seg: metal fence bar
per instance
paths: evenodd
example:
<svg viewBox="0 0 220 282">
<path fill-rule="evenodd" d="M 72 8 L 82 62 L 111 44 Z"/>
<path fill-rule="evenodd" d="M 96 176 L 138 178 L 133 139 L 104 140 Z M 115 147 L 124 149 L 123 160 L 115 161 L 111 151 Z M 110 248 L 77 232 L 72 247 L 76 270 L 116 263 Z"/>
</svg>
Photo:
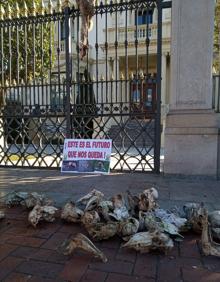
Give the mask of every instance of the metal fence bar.
<svg viewBox="0 0 220 282">
<path fill-rule="evenodd" d="M 70 8 L 68 7 L 66 7 L 64 13 L 65 11 L 65 47 L 66 57 L 65 55 L 66 63 L 66 107 L 65 111 L 66 113 L 66 136 L 67 138 L 71 138 L 71 123 L 70 106 L 71 80 L 71 69 L 70 54 L 71 50 L 70 48 L 71 44 L 70 27 Z"/>
<path fill-rule="evenodd" d="M 161 79 L 162 81 L 161 72 L 161 67 L 162 47 L 162 2 L 158 0 L 158 7 L 157 5 L 158 13 L 158 30 L 157 43 L 158 41 L 157 48 L 157 104 L 156 109 L 157 115 L 156 113 L 155 132 L 155 136 L 157 136 L 157 138 L 155 138 L 155 144 L 154 155 L 155 161 L 154 159 L 155 165 L 155 172 L 158 173 L 160 172 L 160 153 L 161 141 L 160 137 L 161 133 Z"/>
<path fill-rule="evenodd" d="M 219 113 L 220 113 L 220 75 L 214 75 L 213 78 L 213 85 L 212 102 L 212 106 L 215 111 Z"/>
</svg>

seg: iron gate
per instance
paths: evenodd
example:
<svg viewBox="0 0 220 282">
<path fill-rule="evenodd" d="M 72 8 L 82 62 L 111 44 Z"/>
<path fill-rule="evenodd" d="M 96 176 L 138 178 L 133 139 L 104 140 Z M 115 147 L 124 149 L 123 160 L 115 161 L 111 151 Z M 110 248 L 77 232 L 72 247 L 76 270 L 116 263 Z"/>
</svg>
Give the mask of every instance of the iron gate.
<svg viewBox="0 0 220 282">
<path fill-rule="evenodd" d="M 0 92 L 1 96 L 0 119 L 0 166 L 33 167 L 59 167 L 62 157 L 63 142 L 65 137 L 80 138 L 111 138 L 113 142 L 111 165 L 112 170 L 129 171 L 160 171 L 160 126 L 161 58 L 162 14 L 162 0 L 137 0 L 135 1 L 96 1 L 93 19 L 93 27 L 88 34 L 89 47 L 86 57 L 81 61 L 79 48 L 81 24 L 81 14 L 79 9 L 64 1 L 66 6 L 62 8 L 59 0 L 56 7 L 53 7 L 50 0 L 47 9 L 42 5 L 35 5 L 31 8 L 14 6 L 13 13 L 8 5 L 5 12 L 2 6 L 0 11 Z M 150 52 L 151 43 L 157 45 L 157 52 L 153 56 Z M 152 22 L 155 16 L 157 10 L 156 24 Z M 153 63 L 154 74 L 151 72 Z"/>
</svg>

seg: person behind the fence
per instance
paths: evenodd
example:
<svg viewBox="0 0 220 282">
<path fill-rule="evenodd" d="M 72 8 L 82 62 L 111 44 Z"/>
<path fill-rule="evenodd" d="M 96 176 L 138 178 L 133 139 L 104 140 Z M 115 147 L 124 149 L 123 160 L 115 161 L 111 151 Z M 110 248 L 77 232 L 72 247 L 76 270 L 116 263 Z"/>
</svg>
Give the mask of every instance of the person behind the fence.
<svg viewBox="0 0 220 282">
<path fill-rule="evenodd" d="M 78 94 L 76 100 L 76 117 L 74 118 L 73 127 L 74 134 L 75 138 L 90 139 L 92 139 L 94 131 L 94 122 L 93 120 L 96 114 L 96 105 L 95 96 L 94 94 L 92 82 L 89 74 L 87 70 L 83 72 L 85 73 L 80 76 L 80 81 L 78 89 Z"/>
</svg>

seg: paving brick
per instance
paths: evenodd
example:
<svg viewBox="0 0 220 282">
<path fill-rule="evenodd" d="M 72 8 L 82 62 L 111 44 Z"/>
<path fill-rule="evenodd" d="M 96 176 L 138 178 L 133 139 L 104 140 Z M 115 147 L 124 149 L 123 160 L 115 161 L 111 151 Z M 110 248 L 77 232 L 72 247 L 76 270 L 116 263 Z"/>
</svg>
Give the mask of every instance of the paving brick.
<svg viewBox="0 0 220 282">
<path fill-rule="evenodd" d="M 116 256 L 118 250 L 117 249 L 113 249 L 101 247 L 98 246 L 98 247 L 106 256 L 108 260 L 114 260 Z M 97 262 L 97 258 L 94 258 L 93 261 Z M 97 246 L 96 242 L 95 245 Z"/>
<path fill-rule="evenodd" d="M 41 226 L 36 229 L 35 229 L 31 226 L 25 226 L 27 225 L 21 226 L 9 226 L 11 227 L 6 230 L 6 233 L 12 234 L 16 234 L 18 236 L 24 236 L 29 237 L 31 236 L 39 238 L 47 239 L 56 231 L 60 228 L 60 226 L 55 224 L 49 224 L 49 223 L 42 226 Z"/>
<path fill-rule="evenodd" d="M 169 259 L 168 257 L 164 257 L 159 260 L 159 261 L 157 277 L 157 281 L 164 282 L 178 282 L 182 281 L 181 272 L 181 268 L 175 259 Z"/>
<path fill-rule="evenodd" d="M 192 268 L 186 267 L 182 269 L 184 282 L 192 282 L 196 281 L 203 282 L 219 282 L 220 280 L 220 273 L 217 273 L 211 272 L 205 269 L 201 268 Z"/>
<path fill-rule="evenodd" d="M 181 242 L 180 243 L 180 256 L 187 257 L 201 258 L 201 256 L 197 241 L 198 241 L 198 236 L 194 235 L 186 235 L 183 241 Z"/>
<path fill-rule="evenodd" d="M 72 234 L 79 233 L 85 233 L 85 228 L 84 228 L 79 224 L 75 224 L 71 223 L 71 224 L 64 223 L 59 229 L 58 231 L 60 232 Z"/>
<path fill-rule="evenodd" d="M 7 278 L 2 281 L 4 282 L 23 282 L 30 281 L 31 277 L 31 275 L 21 274 L 23 273 L 16 273 L 15 272 L 11 273 L 8 277 L 7 275 Z"/>
<path fill-rule="evenodd" d="M 124 275 L 118 274 L 110 273 L 107 278 L 106 282 L 117 282 L 115 281 L 124 282 L 152 282 L 156 280 L 154 279 L 145 277 L 131 276 Z"/>
<path fill-rule="evenodd" d="M 5 277 L 6 279 L 6 276 L 16 269 L 17 266 L 23 262 L 23 259 L 19 258 L 12 257 L 8 257 L 6 258 L 0 262 L 0 281 L 2 281 Z"/>
<path fill-rule="evenodd" d="M 41 247 L 47 249 L 56 250 L 58 246 L 60 246 L 62 244 L 65 239 L 69 238 L 70 234 L 69 233 L 65 233 L 57 232 L 56 233 L 52 235 L 52 237 L 47 240 Z"/>
<path fill-rule="evenodd" d="M 9 221 L 7 219 L 5 220 L 1 220 L 0 223 L 0 234 L 7 231 L 11 226 Z"/>
<path fill-rule="evenodd" d="M 119 249 L 117 255 L 116 254 L 116 259 L 119 260 L 126 261 L 134 263 L 136 260 L 136 252 L 134 250 L 124 249 Z"/>
<path fill-rule="evenodd" d="M 107 240 L 105 240 L 101 242 L 101 246 L 105 248 L 112 248 L 117 249 L 119 248 L 121 243 L 119 238 L 118 237 L 114 237 L 112 238 L 111 238 Z"/>
<path fill-rule="evenodd" d="M 29 259 L 34 253 L 38 251 L 38 248 L 27 247 L 23 246 L 19 247 L 16 246 L 16 250 L 11 253 L 11 256 L 19 257 Z"/>
<path fill-rule="evenodd" d="M 61 272 L 59 277 L 62 279 L 73 282 L 77 282 L 84 276 L 89 265 L 89 263 L 91 259 L 87 256 L 77 256 L 75 257 L 74 257 L 68 262 L 66 264 L 62 272 Z"/>
<path fill-rule="evenodd" d="M 36 247 L 40 247 L 46 240 L 44 239 L 32 237 L 16 236 L 15 235 L 13 236 L 8 238 L 8 240 L 6 240 L 6 242 L 14 244 L 23 246 Z"/>
<path fill-rule="evenodd" d="M 63 265 L 53 263 L 30 260 L 31 261 L 26 261 L 21 264 L 17 269 L 17 273 L 18 272 L 24 273 L 32 275 L 36 275 L 48 278 L 56 278 L 63 269 Z"/>
<path fill-rule="evenodd" d="M 12 219 L 8 219 L 6 218 L 5 220 L 0 223 L 1 228 L 0 229 L 0 233 L 4 232 L 3 231 L 7 233 L 10 233 L 15 234 L 9 231 L 11 230 L 11 229 L 15 227 L 22 228 L 26 228 L 27 226 L 26 222 L 23 220 L 16 220 L 16 218 Z"/>
<path fill-rule="evenodd" d="M 56 223 L 50 224 L 52 223 L 45 223 L 36 229 L 35 234 L 34 236 L 40 238 L 44 238 L 48 239 L 56 232 L 60 229 L 60 224 Z"/>
<path fill-rule="evenodd" d="M 7 214 L 6 217 L 6 219 L 11 220 L 11 219 L 13 220 L 17 219 L 15 220 L 20 221 L 23 222 L 21 221 L 28 223 L 27 218 L 27 213 L 21 210 L 20 212 L 15 212 L 13 209 L 15 208 L 12 208 L 12 212 L 10 214 L 8 209 L 6 213 Z"/>
<path fill-rule="evenodd" d="M 175 247 L 171 249 L 167 255 L 171 257 L 175 257 L 175 258 L 179 257 L 180 251 L 180 246 L 178 242 L 175 242 L 174 246 Z"/>
<path fill-rule="evenodd" d="M 211 256 L 205 257 L 206 256 L 202 257 L 202 262 L 203 260 L 204 267 L 210 271 L 216 272 L 220 272 L 220 261 L 219 257 L 213 257 Z"/>
<path fill-rule="evenodd" d="M 52 262 L 64 264 L 69 258 L 68 256 L 65 256 L 55 251 L 46 249 L 38 249 L 37 251 L 30 255 L 31 258 L 36 260 Z"/>
<path fill-rule="evenodd" d="M 181 277 L 180 273 L 182 268 L 187 267 L 190 269 L 198 268 L 202 267 L 202 263 L 199 259 L 193 258 L 183 257 L 185 258 L 177 258 L 177 259 L 173 257 L 173 258 L 166 256 L 160 256 L 159 262 L 158 273 L 158 277 L 159 281 L 163 281 L 164 277 L 165 277 L 170 280 L 166 280 L 166 281 L 170 281 L 172 279 L 175 281 L 179 281 L 180 277 Z"/>
<path fill-rule="evenodd" d="M 134 269 L 134 275 L 151 277 L 155 277 L 156 275 L 157 260 L 157 256 L 152 254 L 138 254 L 137 257 Z"/>
<path fill-rule="evenodd" d="M 107 272 L 112 272 L 117 273 L 126 274 L 130 275 L 132 273 L 133 269 L 133 263 L 121 261 L 114 260 L 110 260 L 106 263 L 100 262 L 99 261 L 90 263 L 89 266 L 90 269 L 92 269 Z"/>
<path fill-rule="evenodd" d="M 4 244 L 8 241 L 14 238 L 14 235 L 13 234 L 1 233 L 0 236 L 0 245 L 3 244 Z"/>
<path fill-rule="evenodd" d="M 186 267 L 184 266 L 195 268 L 202 267 L 202 261 L 198 259 L 194 258 L 190 258 L 186 257 L 188 258 L 180 258 L 176 260 L 176 264 L 177 264 L 181 267 Z"/>
<path fill-rule="evenodd" d="M 177 258 L 165 256 L 160 256 L 159 263 L 159 265 L 168 265 L 172 264 L 176 267 L 183 267 L 187 266 L 192 267 L 202 267 L 202 263 L 201 260 L 195 258 L 181 257 Z"/>
<path fill-rule="evenodd" d="M 0 245 L 0 261 L 6 257 L 16 249 L 17 249 L 17 246 L 8 244 L 3 244 L 5 245 Z"/>
<path fill-rule="evenodd" d="M 85 274 L 81 279 L 80 282 L 104 282 L 106 280 L 107 274 L 108 273 L 97 271 L 91 270 L 87 270 Z"/>
<path fill-rule="evenodd" d="M 11 234 L 16 234 L 16 236 L 32 236 L 36 233 L 36 229 L 33 229 L 35 228 L 28 226 L 30 227 L 23 225 L 25 226 L 13 226 L 13 225 L 5 232 Z"/>
<path fill-rule="evenodd" d="M 64 280 L 60 279 L 56 279 L 52 278 L 54 279 L 40 277 L 38 276 L 34 276 L 29 280 L 27 281 L 30 282 L 64 282 Z"/>
</svg>

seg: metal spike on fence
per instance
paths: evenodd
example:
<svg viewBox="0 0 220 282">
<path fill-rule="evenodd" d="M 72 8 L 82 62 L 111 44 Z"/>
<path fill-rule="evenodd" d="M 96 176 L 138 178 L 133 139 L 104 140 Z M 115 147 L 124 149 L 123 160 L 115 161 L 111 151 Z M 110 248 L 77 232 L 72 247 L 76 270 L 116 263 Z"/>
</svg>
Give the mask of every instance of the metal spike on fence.
<svg viewBox="0 0 220 282">
<path fill-rule="evenodd" d="M 44 15 L 45 11 L 45 9 L 44 0 L 42 0 L 40 4 L 39 13 L 40 15 Z"/>
<path fill-rule="evenodd" d="M 13 87 L 17 86 L 17 83 L 15 79 L 13 79 L 12 84 L 12 86 L 15 86 Z"/>
<path fill-rule="evenodd" d="M 57 11 L 58 13 L 62 12 L 62 1 L 61 0 L 57 0 Z"/>
<path fill-rule="evenodd" d="M 52 14 L 53 12 L 53 5 L 51 0 L 49 0 L 48 3 L 48 14 Z"/>
<path fill-rule="evenodd" d="M 21 85 L 25 85 L 24 79 L 21 79 Z"/>
<path fill-rule="evenodd" d="M 77 9 L 79 8 L 78 3 L 78 2 L 74 0 L 73 2 L 73 6 Z"/>
<path fill-rule="evenodd" d="M 142 70 L 140 73 L 140 78 L 143 79 L 144 79 L 144 74 Z"/>
<path fill-rule="evenodd" d="M 63 4 L 63 8 L 71 7 L 70 6 L 70 1 L 69 0 L 65 0 Z"/>
<path fill-rule="evenodd" d="M 102 74 L 100 78 L 101 81 L 104 81 L 104 75 Z"/>
<path fill-rule="evenodd" d="M 7 78 L 5 81 L 5 87 L 9 87 L 9 82 Z"/>
<path fill-rule="evenodd" d="M 120 75 L 120 80 L 124 80 L 124 75 L 122 71 Z"/>
<path fill-rule="evenodd" d="M 32 16 L 36 16 L 36 5 L 35 0 L 33 0 L 32 3 L 31 14 Z"/>
<path fill-rule="evenodd" d="M 7 19 L 11 19 L 12 17 L 12 12 L 10 4 L 8 3 L 6 11 L 6 15 Z"/>
<path fill-rule="evenodd" d="M 28 80 L 28 85 L 32 85 L 33 83 L 32 77 L 31 76 Z"/>
<path fill-rule="evenodd" d="M 0 20 L 4 20 L 5 12 L 5 11 L 2 5 L 0 7 Z"/>
<path fill-rule="evenodd" d="M 20 16 L 20 9 L 18 3 L 16 2 L 15 6 L 15 10 L 14 14 L 15 18 L 19 18 Z"/>
<path fill-rule="evenodd" d="M 24 2 L 24 17 L 28 17 L 28 10 L 26 2 Z"/>
<path fill-rule="evenodd" d="M 76 83 L 76 76 L 74 74 L 72 81 L 72 83 Z"/>
<path fill-rule="evenodd" d="M 114 79 L 114 74 L 112 72 L 110 79 L 112 82 Z"/>
</svg>

